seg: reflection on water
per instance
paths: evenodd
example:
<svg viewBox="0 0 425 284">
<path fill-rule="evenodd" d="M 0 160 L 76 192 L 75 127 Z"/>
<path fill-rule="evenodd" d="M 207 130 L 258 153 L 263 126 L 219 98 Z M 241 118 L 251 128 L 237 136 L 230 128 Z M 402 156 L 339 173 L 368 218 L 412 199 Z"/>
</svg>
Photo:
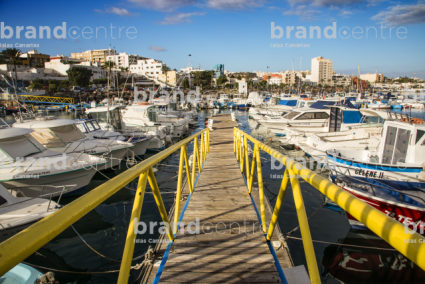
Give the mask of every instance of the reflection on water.
<svg viewBox="0 0 425 284">
<path fill-rule="evenodd" d="M 425 272 L 419 268 L 411 261 L 395 250 L 384 241 L 377 236 L 370 232 L 362 231 L 350 230 L 345 238 L 339 240 L 340 244 L 333 244 L 326 247 L 322 261 L 324 278 L 332 277 L 333 278 L 347 284 L 356 283 L 424 283 L 425 279 Z"/>
<path fill-rule="evenodd" d="M 320 243 L 314 243 L 317 261 L 322 275 L 322 281 L 328 283 L 424 283 L 424 272 L 394 251 L 378 251 L 356 248 L 344 248 L 340 246 Z M 134 197 L 133 193 L 129 188 L 135 188 L 135 182 L 119 191 L 74 224 L 75 228 L 89 245 L 107 257 L 117 260 L 121 260 Z M 25 261 L 41 266 L 67 271 L 86 272 L 115 270 L 119 269 L 119 264 L 98 255 L 87 247 L 70 227 L 31 256 Z M 366 246 L 370 246 L 370 241 L 385 243 L 381 240 L 374 238 L 353 237 L 345 213 L 322 208 L 309 221 L 311 233 L 314 240 L 336 243 L 341 240 L 355 244 L 359 242 Z M 172 207 L 174 195 L 167 192 L 174 192 L 176 187 L 176 176 L 179 154 L 175 153 L 159 164 L 168 166 L 157 166 L 156 175 L 167 211 Z M 241 129 L 279 151 L 287 154 L 291 153 L 280 146 L 264 127 L 249 119 L 247 111 L 235 111 Z M 274 207 L 281 180 L 273 178 L 273 174 L 282 175 L 285 169 L 272 169 L 269 154 L 261 153 L 263 168 L 263 177 L 268 197 Z M 56 279 L 62 283 L 116 283 L 118 273 L 106 274 L 77 274 L 57 272 Z M 283 233 L 291 231 L 298 226 L 298 222 L 292 192 L 288 189 L 278 222 Z M 323 195 L 307 183 L 299 180 L 308 217 L 323 205 Z M 154 201 L 152 194 L 147 193 L 143 205 L 141 219 L 147 222 L 154 221 L 160 222 L 161 218 Z M 301 241 L 289 239 L 288 244 L 295 265 L 306 265 L 303 246 Z M 89 186 L 89 191 L 126 169 L 125 163 L 121 163 L 121 168 L 112 173 L 107 173 L 105 177 L 99 174 L 95 175 Z M 136 243 L 134 257 L 143 254 L 152 243 Z M 203 127 L 204 118 L 212 112 L 200 110 L 198 127 Z M 425 111 L 412 109 L 411 116 L 425 119 Z M 129 284 L 137 279 L 139 272 L 132 269 Z M 75 114 L 55 113 L 54 115 L 64 118 L 74 118 Z M 148 240 L 158 238 L 158 233 L 142 237 Z M 66 204 L 77 198 L 63 198 L 60 203 Z M 13 116 L 7 116 L 6 120 L 9 124 L 14 122 Z M 296 230 L 291 236 L 301 237 L 300 231 Z M 230 112 L 230 110 L 220 110 L 220 112 Z M 192 151 L 192 143 L 187 150 Z"/>
</svg>

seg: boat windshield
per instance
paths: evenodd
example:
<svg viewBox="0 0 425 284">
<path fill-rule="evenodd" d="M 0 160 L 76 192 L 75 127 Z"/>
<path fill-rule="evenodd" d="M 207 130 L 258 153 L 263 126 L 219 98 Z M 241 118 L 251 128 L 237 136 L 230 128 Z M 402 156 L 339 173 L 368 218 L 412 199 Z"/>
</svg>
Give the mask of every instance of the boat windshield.
<svg viewBox="0 0 425 284">
<path fill-rule="evenodd" d="M 58 127 L 44 128 L 36 129 L 32 134 L 39 142 L 43 144 L 47 147 L 62 147 L 66 145 L 66 143 L 74 142 L 74 141 L 85 138 L 85 136 L 74 123 L 71 125 L 67 125 Z"/>
<path fill-rule="evenodd" d="M 31 154 L 42 152 L 45 148 L 30 135 L 28 134 L 26 135 L 18 136 L 4 139 L 0 139 L 0 145 L 1 161 L 4 162 L 11 159 L 14 161 L 19 157 L 23 157 L 27 156 Z"/>
<path fill-rule="evenodd" d="M 115 130 L 117 130 L 121 129 L 121 117 L 120 110 L 117 108 L 111 111 L 110 110 L 109 124 L 111 124 Z M 100 127 L 97 122 L 108 124 L 108 122 L 107 111 L 103 112 L 92 112 L 91 114 L 96 120 L 97 121 L 92 121 L 94 127 L 94 131 L 100 129 Z"/>
<path fill-rule="evenodd" d="M 292 119 L 301 113 L 299 112 L 294 111 L 292 112 L 291 112 L 284 117 L 284 118 L 288 119 Z"/>
<path fill-rule="evenodd" d="M 361 128 L 374 127 L 382 127 L 385 121 L 385 119 L 379 116 L 371 116 L 365 115 L 362 123 L 360 126 Z"/>
</svg>

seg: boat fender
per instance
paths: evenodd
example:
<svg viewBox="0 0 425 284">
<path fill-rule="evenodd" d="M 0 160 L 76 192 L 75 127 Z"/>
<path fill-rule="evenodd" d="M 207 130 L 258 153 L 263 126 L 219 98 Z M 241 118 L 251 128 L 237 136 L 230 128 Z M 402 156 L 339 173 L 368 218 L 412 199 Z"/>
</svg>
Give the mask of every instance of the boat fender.
<svg viewBox="0 0 425 284">
<path fill-rule="evenodd" d="M 54 278 L 55 274 L 52 272 L 47 272 L 34 282 L 36 284 L 50 284 L 48 283 L 55 284 L 59 284 L 59 282 L 54 280 L 56 279 Z"/>
</svg>

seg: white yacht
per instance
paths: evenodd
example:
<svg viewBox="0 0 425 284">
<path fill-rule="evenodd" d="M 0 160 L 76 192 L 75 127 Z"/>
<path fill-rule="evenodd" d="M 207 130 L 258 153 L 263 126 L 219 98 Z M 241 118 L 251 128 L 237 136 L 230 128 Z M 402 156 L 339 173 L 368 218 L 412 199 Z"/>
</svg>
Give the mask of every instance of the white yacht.
<svg viewBox="0 0 425 284">
<path fill-rule="evenodd" d="M 107 159 L 107 163 L 102 165 L 97 168 L 99 170 L 112 169 L 119 165 L 120 162 L 123 157 L 127 156 L 128 151 L 134 149 L 134 144 L 120 141 L 88 138 L 85 134 L 81 132 L 75 124 L 75 120 L 63 119 L 58 119 L 55 117 L 37 117 L 33 120 L 25 121 L 13 124 L 13 127 L 18 128 L 25 128 L 35 130 L 31 134 L 34 138 L 50 150 L 61 153 L 83 153 L 100 156 Z"/>
<path fill-rule="evenodd" d="M 136 131 L 126 131 L 123 133 L 104 130 L 100 127 L 96 119 L 90 118 L 85 119 L 80 119 L 76 120 L 76 124 L 80 131 L 84 133 L 87 137 L 97 139 L 106 139 L 119 141 L 126 142 L 134 144 L 133 150 L 126 155 L 132 158 L 133 154 L 141 158 L 144 156 L 152 138 L 146 132 Z"/>
<path fill-rule="evenodd" d="M 56 188 L 48 187 L 39 187 L 41 185 L 62 186 L 64 183 L 76 185 L 71 189 L 67 190 L 66 195 L 79 195 L 84 193 L 87 186 L 92 178 L 96 173 L 96 167 L 101 167 L 107 163 L 106 159 L 81 153 L 65 153 L 61 154 L 47 149 L 37 140 L 31 134 L 35 133 L 32 129 L 20 128 L 7 128 L 5 129 L 0 129 L 0 183 L 8 189 L 12 189 L 18 187 L 25 187 L 24 195 L 30 197 L 35 197 L 47 194 L 60 195 Z"/>
<path fill-rule="evenodd" d="M 100 127 L 104 130 L 115 132 L 119 132 L 125 136 L 131 136 L 129 135 L 140 136 L 147 135 L 151 137 L 147 146 L 147 152 L 156 152 L 165 149 L 166 145 L 166 139 L 171 140 L 171 136 L 168 133 L 168 128 L 159 124 L 149 124 L 149 125 L 142 120 L 123 119 L 121 110 L 125 109 L 121 106 L 111 106 L 109 107 L 98 107 L 89 109 L 86 111 L 87 115 L 97 120 Z M 109 116 L 107 115 L 109 110 Z"/>
<path fill-rule="evenodd" d="M 0 185 L 0 242 L 2 242 L 18 233 L 38 221 L 57 211 L 59 207 L 56 202 L 46 199 L 41 198 L 19 197 L 13 196 L 4 186 Z"/>
</svg>

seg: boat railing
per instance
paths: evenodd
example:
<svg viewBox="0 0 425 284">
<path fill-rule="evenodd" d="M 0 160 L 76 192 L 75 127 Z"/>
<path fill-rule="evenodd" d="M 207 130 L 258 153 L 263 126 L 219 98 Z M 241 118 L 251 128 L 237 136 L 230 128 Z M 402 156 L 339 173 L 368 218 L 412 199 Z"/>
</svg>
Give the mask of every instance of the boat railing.
<svg viewBox="0 0 425 284">
<path fill-rule="evenodd" d="M 128 184 L 138 179 L 137 187 L 120 268 L 118 283 L 123 284 L 128 282 L 137 234 L 134 234 L 135 219 L 140 219 L 145 191 L 148 181 L 152 192 L 170 241 L 173 241 L 179 221 L 180 213 L 180 202 L 175 202 L 174 219 L 174 228 L 172 228 L 165 208 L 154 172 L 153 167 L 180 149 L 180 156 L 176 196 L 176 200 L 180 201 L 182 197 L 184 172 L 186 174 L 188 187 L 191 195 L 195 186 L 195 182 L 202 170 L 204 161 L 206 161 L 209 150 L 209 129 L 206 128 L 177 143 L 165 150 L 141 162 L 130 169 L 111 179 L 60 209 L 10 238 L 0 244 L 0 275 L 4 274 L 24 260 L 103 202 Z M 194 145 L 192 167 L 190 166 L 187 145 L 193 141 Z"/>
<path fill-rule="evenodd" d="M 22 202 L 30 200 L 36 198 L 42 198 L 48 196 L 50 196 L 50 201 L 47 209 L 47 213 L 49 210 L 53 195 L 59 194 L 59 197 L 56 203 L 59 204 L 61 198 L 64 192 L 71 190 L 77 186 L 75 183 L 71 185 L 56 186 L 50 185 L 31 185 L 30 187 L 32 188 L 41 187 L 41 193 L 39 196 L 26 199 Z M 13 186 L 15 187 L 7 188 L 7 190 L 9 190 L 11 194 L 12 194 L 14 190 L 17 196 L 21 190 L 18 189 L 22 188 L 26 188 L 29 186 Z M 46 187 L 51 188 L 59 188 L 57 189 L 63 188 L 59 191 L 53 192 L 54 193 L 50 193 L 44 194 L 44 190 Z M 21 202 L 19 202 L 8 205 L 2 207 L 6 207 L 20 203 Z"/>
<path fill-rule="evenodd" d="M 263 232 L 266 236 L 267 240 L 271 240 L 282 206 L 289 183 L 291 184 L 300 229 L 311 283 L 321 283 L 320 273 L 318 268 L 307 216 L 299 182 L 300 177 L 330 199 L 355 218 L 364 224 L 372 231 L 421 268 L 425 270 L 425 238 L 417 233 L 406 232 L 403 224 L 396 222 L 391 218 L 323 177 L 319 174 L 308 169 L 293 159 L 260 142 L 237 128 L 234 128 L 234 151 L 240 164 L 241 173 L 245 174 L 249 194 L 252 194 L 255 170 L 257 170 L 256 178 L 260 204 L 259 212 Z M 284 173 L 272 216 L 270 221 L 266 220 L 261 156 L 260 149 L 284 165 Z M 251 164 L 248 148 L 252 145 L 247 143 L 250 142 L 254 147 Z"/>
</svg>

